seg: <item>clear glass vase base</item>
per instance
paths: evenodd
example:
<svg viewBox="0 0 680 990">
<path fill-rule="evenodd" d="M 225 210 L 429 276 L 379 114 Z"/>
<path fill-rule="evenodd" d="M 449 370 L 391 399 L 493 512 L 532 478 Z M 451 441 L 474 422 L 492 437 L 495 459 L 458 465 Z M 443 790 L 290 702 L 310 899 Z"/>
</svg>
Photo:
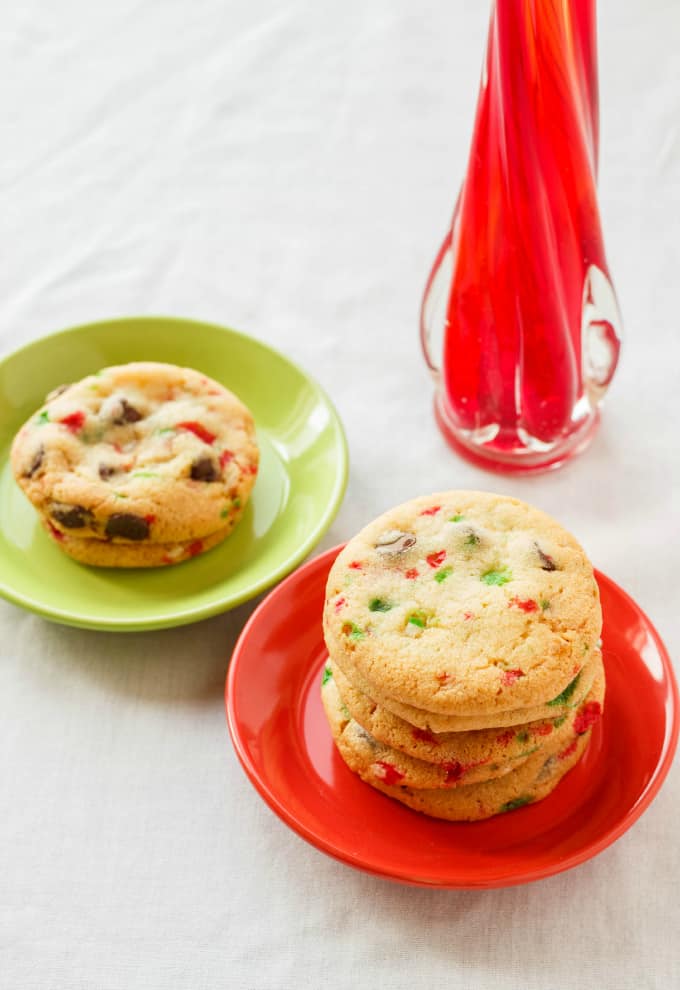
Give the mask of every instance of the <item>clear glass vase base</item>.
<svg viewBox="0 0 680 990">
<path fill-rule="evenodd" d="M 434 411 L 436 421 L 447 442 L 454 451 L 477 466 L 496 473 L 526 475 L 543 473 L 559 468 L 572 458 L 585 450 L 593 439 L 599 425 L 600 413 L 598 408 L 593 409 L 574 432 L 550 445 L 537 443 L 533 447 L 530 440 L 523 444 L 518 436 L 514 443 L 499 443 L 497 437 L 484 440 L 482 436 L 473 438 L 468 431 L 460 429 L 452 420 L 446 409 L 441 392 L 436 392 L 434 400 Z"/>
</svg>

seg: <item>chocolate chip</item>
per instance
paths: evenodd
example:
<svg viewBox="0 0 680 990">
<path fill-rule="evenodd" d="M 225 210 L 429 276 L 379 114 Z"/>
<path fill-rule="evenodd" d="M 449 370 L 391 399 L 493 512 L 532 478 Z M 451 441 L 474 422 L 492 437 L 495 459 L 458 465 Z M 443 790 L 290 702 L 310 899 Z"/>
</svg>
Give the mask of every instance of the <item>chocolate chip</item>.
<svg viewBox="0 0 680 990">
<path fill-rule="evenodd" d="M 378 746 L 376 739 L 362 727 L 357 724 L 355 728 L 356 734 L 368 744 L 372 750 L 376 750 Z"/>
<path fill-rule="evenodd" d="M 116 425 L 120 425 L 128 423 L 133 423 L 137 422 L 143 418 L 142 414 L 123 397 L 120 401 L 120 410 L 114 418 L 112 422 Z"/>
<path fill-rule="evenodd" d="M 190 475 L 193 480 L 208 482 L 214 482 L 220 480 L 220 474 L 216 464 L 211 457 L 199 457 L 192 463 Z"/>
<path fill-rule="evenodd" d="M 149 534 L 149 524 L 146 519 L 130 513 L 116 513 L 109 518 L 106 525 L 105 532 L 108 537 L 119 537 L 136 541 L 142 540 L 147 538 Z"/>
<path fill-rule="evenodd" d="M 65 528 L 70 529 L 78 529 L 89 525 L 92 520 L 92 514 L 82 506 L 56 505 L 51 508 L 51 517 Z"/>
<path fill-rule="evenodd" d="M 386 555 L 392 555 L 401 554 L 416 544 L 416 538 L 414 535 L 398 531 L 390 531 L 382 536 L 374 545 L 377 552 Z"/>
<path fill-rule="evenodd" d="M 103 480 L 107 480 L 118 472 L 118 468 L 112 465 L 101 463 L 98 468 L 99 477 Z"/>
<path fill-rule="evenodd" d="M 29 478 L 33 477 L 40 469 L 43 463 L 45 450 L 42 445 L 36 451 L 28 468 L 24 473 L 24 477 Z"/>
<path fill-rule="evenodd" d="M 544 780 L 550 776 L 553 772 L 557 761 L 555 756 L 550 756 L 544 763 L 539 772 L 536 779 L 539 782 Z"/>
<path fill-rule="evenodd" d="M 544 553 L 536 541 L 534 545 L 541 562 L 541 569 L 545 571 L 556 571 L 558 568 L 552 557 Z"/>
</svg>

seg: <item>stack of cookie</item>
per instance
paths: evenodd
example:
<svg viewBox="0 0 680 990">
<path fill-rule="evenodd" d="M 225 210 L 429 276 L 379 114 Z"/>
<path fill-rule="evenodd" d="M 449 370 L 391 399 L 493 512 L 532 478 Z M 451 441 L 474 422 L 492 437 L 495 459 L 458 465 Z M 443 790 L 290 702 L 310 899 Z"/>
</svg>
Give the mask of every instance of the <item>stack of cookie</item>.
<svg viewBox="0 0 680 990">
<path fill-rule="evenodd" d="M 546 797 L 584 753 L 592 727 L 602 713 L 605 685 L 600 645 L 601 615 L 598 590 L 589 560 L 575 539 L 547 515 L 518 500 L 487 493 L 456 491 L 415 499 L 381 516 L 355 537 L 339 555 L 328 577 L 323 629 L 330 658 L 323 675 L 322 698 L 337 747 L 347 765 L 371 786 L 425 814 L 450 820 L 475 820 L 506 812 Z"/>
<path fill-rule="evenodd" d="M 242 515 L 258 471 L 258 452 L 252 415 L 239 399 L 223 386 L 195 370 L 156 362 L 136 362 L 109 368 L 53 391 L 14 439 L 11 458 L 15 478 L 38 512 L 49 537 L 65 552 L 82 563 L 111 567 L 146 567 L 172 565 L 192 558 L 217 545 L 230 533 Z"/>
</svg>

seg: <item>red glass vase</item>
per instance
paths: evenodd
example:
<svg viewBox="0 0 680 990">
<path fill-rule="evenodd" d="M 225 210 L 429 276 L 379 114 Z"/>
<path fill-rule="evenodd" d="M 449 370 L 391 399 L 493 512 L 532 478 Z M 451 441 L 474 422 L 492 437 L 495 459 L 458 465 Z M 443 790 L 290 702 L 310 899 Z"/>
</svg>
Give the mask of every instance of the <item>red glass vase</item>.
<svg viewBox="0 0 680 990">
<path fill-rule="evenodd" d="M 492 9 L 488 43 L 468 165 L 451 224 L 427 284 L 421 311 L 421 334 L 424 352 L 436 382 L 435 410 L 438 423 L 454 448 L 484 466 L 509 471 L 533 471 L 556 467 L 585 447 L 597 425 L 601 400 L 614 374 L 620 348 L 620 316 L 605 257 L 596 192 L 598 125 L 595 0 L 496 0 Z"/>
</svg>

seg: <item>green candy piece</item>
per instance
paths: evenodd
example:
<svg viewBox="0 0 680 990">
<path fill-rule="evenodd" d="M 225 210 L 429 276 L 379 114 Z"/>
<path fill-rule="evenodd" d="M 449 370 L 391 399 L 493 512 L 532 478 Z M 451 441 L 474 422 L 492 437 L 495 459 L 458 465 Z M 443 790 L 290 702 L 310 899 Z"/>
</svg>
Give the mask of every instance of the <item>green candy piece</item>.
<svg viewBox="0 0 680 990">
<path fill-rule="evenodd" d="M 523 757 L 527 757 L 538 751 L 540 748 L 538 745 L 524 751 L 517 755 L 516 759 L 519 759 Z"/>
<path fill-rule="evenodd" d="M 580 672 L 576 676 L 565 688 L 560 694 L 547 703 L 548 706 L 560 706 L 568 703 L 575 691 L 579 681 L 581 674 Z"/>
<path fill-rule="evenodd" d="M 453 572 L 453 567 L 446 567 L 439 570 L 435 573 L 434 578 L 437 583 L 441 583 L 449 577 Z"/>
<path fill-rule="evenodd" d="M 351 715 L 346 705 L 342 703 L 341 707 L 341 711 L 342 713 L 347 719 L 351 719 Z"/>
<path fill-rule="evenodd" d="M 322 686 L 324 686 L 333 676 L 331 668 L 325 665 L 322 677 Z"/>
<path fill-rule="evenodd" d="M 237 497 L 232 500 L 233 507 L 237 508 L 237 509 L 241 507 L 241 498 Z"/>
<path fill-rule="evenodd" d="M 137 471 L 130 476 L 133 478 L 159 478 L 162 476 L 159 474 L 154 472 L 142 471 Z"/>
<path fill-rule="evenodd" d="M 470 547 L 477 546 L 480 542 L 480 538 L 475 532 L 470 532 L 465 540 L 465 545 Z"/>
<path fill-rule="evenodd" d="M 118 499 L 127 499 L 128 495 L 126 494 L 117 492 L 113 492 L 114 497 Z"/>
<path fill-rule="evenodd" d="M 558 718 L 553 721 L 553 725 L 555 728 L 559 728 L 566 721 L 567 717 L 566 713 L 565 715 L 562 716 Z"/>
<path fill-rule="evenodd" d="M 516 734 L 516 738 L 519 742 L 523 744 L 529 741 L 530 737 L 528 732 L 524 731 Z"/>
<path fill-rule="evenodd" d="M 374 598 L 369 603 L 369 610 L 372 612 L 387 612 L 394 608 L 392 604 L 380 598 Z"/>
<path fill-rule="evenodd" d="M 447 521 L 454 522 L 459 522 L 464 520 L 465 516 L 461 514 L 457 514 L 453 516 Z"/>
<path fill-rule="evenodd" d="M 504 813 L 512 811 L 531 803 L 532 799 L 530 796 L 521 796 L 503 804 L 499 809 L 500 813 Z"/>
<path fill-rule="evenodd" d="M 162 428 L 156 431 L 158 435 L 164 435 L 173 434 L 176 432 L 175 428 Z"/>
<path fill-rule="evenodd" d="M 502 586 L 512 580 L 512 573 L 506 568 L 498 570 L 493 569 L 483 573 L 480 578 L 483 583 L 490 586 Z"/>
<path fill-rule="evenodd" d="M 550 601 L 543 598 L 540 602 L 540 607 L 542 611 L 543 611 L 547 610 L 550 606 Z"/>
<path fill-rule="evenodd" d="M 344 623 L 343 631 L 350 639 L 357 640 L 363 638 L 365 634 L 364 631 L 353 622 Z"/>
<path fill-rule="evenodd" d="M 427 625 L 428 618 L 425 612 L 421 611 L 416 611 L 409 616 L 406 622 L 424 630 Z"/>
<path fill-rule="evenodd" d="M 38 415 L 35 420 L 36 424 L 43 425 L 50 421 L 49 418 L 49 414 L 47 409 L 43 409 Z"/>
<path fill-rule="evenodd" d="M 222 519 L 226 518 L 229 514 L 229 509 L 230 508 L 226 507 L 221 510 L 220 515 Z"/>
</svg>

